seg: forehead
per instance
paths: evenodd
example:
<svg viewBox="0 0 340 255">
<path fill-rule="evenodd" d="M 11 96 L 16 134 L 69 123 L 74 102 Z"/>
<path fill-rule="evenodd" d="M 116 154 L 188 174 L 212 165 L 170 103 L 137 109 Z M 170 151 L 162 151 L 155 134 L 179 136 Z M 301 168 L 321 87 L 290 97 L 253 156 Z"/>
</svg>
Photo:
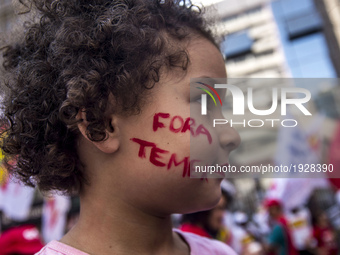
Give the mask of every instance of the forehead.
<svg viewBox="0 0 340 255">
<path fill-rule="evenodd" d="M 196 78 L 201 78 L 197 80 L 202 81 L 212 87 L 218 81 L 225 80 L 220 78 L 226 78 L 227 76 L 225 64 L 224 60 L 220 51 L 213 43 L 208 40 L 204 38 L 198 37 L 200 38 L 192 38 L 187 48 L 190 60 L 190 63 L 188 71 L 188 78 L 196 80 Z M 190 94 L 195 95 L 195 94 L 201 92 L 196 89 L 196 82 L 194 86 L 190 86 Z M 222 96 L 226 93 L 225 89 L 215 89 Z"/>
<path fill-rule="evenodd" d="M 190 64 L 189 71 L 191 78 L 201 77 L 203 76 L 207 77 L 220 78 L 225 78 L 227 74 L 226 73 L 225 63 L 221 53 L 213 43 L 208 40 L 204 38 L 199 37 L 197 38 L 192 38 L 187 48 L 190 60 Z"/>
<path fill-rule="evenodd" d="M 200 91 L 195 88 L 198 86 L 194 86 L 194 92 L 190 83 L 192 78 L 203 78 L 208 84 L 213 86 L 215 80 L 210 78 L 226 78 L 226 71 L 224 59 L 218 48 L 206 38 L 195 36 L 197 37 L 192 37 L 181 46 L 181 48 L 186 50 L 189 58 L 189 64 L 186 71 L 180 68 L 175 68 L 168 72 L 164 72 L 161 79 L 161 84 L 178 93 L 184 95 L 190 94 L 194 95 Z M 161 91 L 164 86 L 156 86 L 150 93 L 155 93 L 160 90 Z M 225 93 L 225 89 L 216 89 L 219 94 Z"/>
</svg>

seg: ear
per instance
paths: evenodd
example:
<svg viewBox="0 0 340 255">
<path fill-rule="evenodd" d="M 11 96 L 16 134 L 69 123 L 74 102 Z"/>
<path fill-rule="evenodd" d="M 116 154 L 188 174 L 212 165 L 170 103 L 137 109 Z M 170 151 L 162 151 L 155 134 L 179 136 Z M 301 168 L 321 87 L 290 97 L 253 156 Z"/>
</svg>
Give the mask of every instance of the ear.
<svg viewBox="0 0 340 255">
<path fill-rule="evenodd" d="M 111 115 L 110 124 L 110 130 L 106 129 L 106 139 L 102 141 L 93 141 L 89 139 L 86 133 L 87 133 L 87 129 L 88 123 L 86 119 L 86 111 L 84 110 L 80 110 L 77 115 L 76 119 L 80 120 L 78 124 L 78 128 L 83 137 L 97 148 L 104 153 L 110 154 L 115 152 L 119 149 L 120 145 L 120 139 L 118 123 L 118 118 L 115 117 L 115 115 Z"/>
</svg>

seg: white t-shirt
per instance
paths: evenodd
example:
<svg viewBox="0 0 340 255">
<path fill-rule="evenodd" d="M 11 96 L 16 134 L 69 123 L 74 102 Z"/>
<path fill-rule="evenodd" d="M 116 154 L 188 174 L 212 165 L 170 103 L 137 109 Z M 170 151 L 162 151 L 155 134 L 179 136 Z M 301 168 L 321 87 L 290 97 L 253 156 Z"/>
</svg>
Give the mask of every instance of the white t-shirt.
<svg viewBox="0 0 340 255">
<path fill-rule="evenodd" d="M 287 219 L 288 219 L 291 231 L 293 241 L 294 245 L 298 250 L 302 250 L 306 249 L 306 246 L 307 240 L 311 238 L 312 234 L 312 229 L 310 221 L 310 214 L 308 210 L 309 209 L 304 208 L 302 209 L 301 209 L 295 214 L 292 213 L 287 215 Z"/>
</svg>

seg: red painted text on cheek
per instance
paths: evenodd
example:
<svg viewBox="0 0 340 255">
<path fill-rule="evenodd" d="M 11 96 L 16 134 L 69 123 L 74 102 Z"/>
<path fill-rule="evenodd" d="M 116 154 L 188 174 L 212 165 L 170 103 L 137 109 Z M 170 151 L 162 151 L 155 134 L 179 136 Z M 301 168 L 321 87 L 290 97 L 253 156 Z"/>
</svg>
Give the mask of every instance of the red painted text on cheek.
<svg viewBox="0 0 340 255">
<path fill-rule="evenodd" d="M 162 167 L 166 165 L 166 164 L 160 161 L 158 161 L 162 159 L 162 154 L 165 154 L 169 152 L 165 150 L 163 150 L 157 147 L 153 147 L 151 150 L 150 157 L 150 162 L 156 166 L 158 166 Z"/>
<path fill-rule="evenodd" d="M 139 144 L 139 149 L 138 156 L 141 158 L 146 158 L 146 154 L 147 148 L 150 148 L 149 162 L 156 166 L 161 167 L 167 167 L 168 171 L 172 166 L 176 166 L 183 165 L 183 172 L 182 176 L 184 177 L 186 176 L 190 176 L 190 170 L 189 172 L 190 166 L 189 157 L 185 157 L 181 160 L 176 159 L 178 158 L 176 153 L 171 153 L 170 158 L 166 155 L 170 153 L 169 152 L 160 148 L 155 144 L 141 139 L 135 138 L 131 138 L 130 140 L 134 142 Z"/>
<path fill-rule="evenodd" d="M 131 138 L 130 140 L 140 145 L 139 146 L 138 157 L 142 158 L 146 158 L 147 152 L 149 152 L 149 162 L 158 167 L 166 167 L 169 171 L 173 166 L 175 167 L 183 165 L 183 170 L 182 177 L 190 176 L 190 161 L 188 156 L 181 158 L 175 153 L 169 153 L 169 151 L 159 148 L 155 143 L 137 138 Z M 212 138 L 210 132 L 201 124 L 196 127 L 196 121 L 192 118 L 189 117 L 184 119 L 184 118 L 178 115 L 171 117 L 169 113 L 160 113 L 155 114 L 153 118 L 153 123 L 152 127 L 154 132 L 158 131 L 160 129 L 168 127 L 170 132 L 177 133 L 184 133 L 190 130 L 191 136 L 196 137 L 202 135 L 206 136 L 210 145 L 212 142 Z M 163 122 L 165 121 L 169 122 L 168 126 Z"/>
<path fill-rule="evenodd" d="M 168 170 L 170 169 L 172 165 L 177 166 L 183 163 L 183 172 L 182 176 L 185 177 L 186 175 L 190 176 L 190 166 L 189 157 L 183 157 L 185 158 L 181 161 L 177 162 L 176 159 L 176 154 L 172 154 L 169 161 L 167 168 Z"/>
<path fill-rule="evenodd" d="M 140 158 L 144 158 L 146 157 L 145 152 L 145 147 L 155 147 L 156 145 L 154 143 L 148 142 L 147 141 L 136 138 L 132 138 L 131 140 L 141 145 L 140 146 L 140 147 L 138 155 Z"/>
<path fill-rule="evenodd" d="M 161 128 L 165 128 L 167 127 L 161 119 L 170 119 L 169 126 L 169 130 L 174 133 L 180 133 L 178 132 L 184 133 L 190 130 L 191 136 L 196 137 L 200 135 L 204 135 L 206 136 L 209 143 L 210 145 L 212 142 L 212 137 L 209 131 L 205 128 L 203 124 L 200 124 L 196 129 L 195 125 L 196 123 L 194 119 L 189 117 L 184 120 L 182 117 L 177 115 L 170 118 L 170 113 L 157 113 L 154 115 L 153 122 L 153 131 L 157 132 L 156 131 Z"/>
<path fill-rule="evenodd" d="M 168 113 L 157 113 L 154 115 L 153 124 L 153 131 L 157 131 L 158 128 L 163 128 L 166 126 L 158 120 L 161 118 L 169 118 L 170 116 L 170 114 Z"/>
<path fill-rule="evenodd" d="M 175 116 L 171 119 L 170 126 L 170 131 L 175 132 L 173 133 L 177 133 L 184 129 L 183 128 L 184 122 L 182 117 L 180 116 Z M 178 127 L 175 127 L 175 125 L 176 123 Z"/>
</svg>

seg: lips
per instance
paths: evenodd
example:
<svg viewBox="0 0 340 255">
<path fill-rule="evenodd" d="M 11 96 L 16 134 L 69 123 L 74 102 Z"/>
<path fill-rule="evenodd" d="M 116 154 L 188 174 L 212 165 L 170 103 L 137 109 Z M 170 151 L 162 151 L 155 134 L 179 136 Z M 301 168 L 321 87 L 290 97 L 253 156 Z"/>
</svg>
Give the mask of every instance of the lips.
<svg viewBox="0 0 340 255">
<path fill-rule="evenodd" d="M 226 172 L 223 172 L 219 174 L 224 176 L 222 177 L 218 177 L 217 179 L 221 180 L 219 179 L 224 180 L 222 179 L 226 178 Z M 221 167 L 225 167 L 228 168 L 230 164 L 229 163 L 225 163 L 220 165 Z"/>
</svg>

